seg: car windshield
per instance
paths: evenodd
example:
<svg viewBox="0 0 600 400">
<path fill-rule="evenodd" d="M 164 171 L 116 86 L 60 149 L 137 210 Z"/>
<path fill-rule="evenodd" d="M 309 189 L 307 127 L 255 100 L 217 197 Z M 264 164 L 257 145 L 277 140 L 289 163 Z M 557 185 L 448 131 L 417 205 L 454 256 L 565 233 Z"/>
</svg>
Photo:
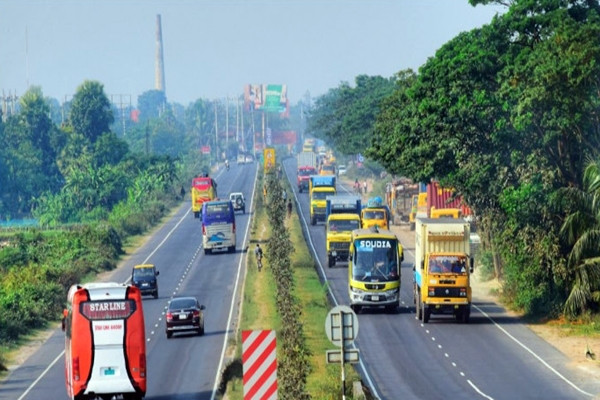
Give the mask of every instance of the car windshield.
<svg viewBox="0 0 600 400">
<path fill-rule="evenodd" d="M 169 309 L 173 310 L 174 309 L 183 309 L 192 308 L 196 307 L 196 303 L 195 299 L 173 299 L 169 305 Z"/>
<path fill-rule="evenodd" d="M 151 278 L 155 276 L 154 270 L 151 268 L 137 268 L 133 270 L 133 277 L 137 279 L 140 279 Z"/>
<path fill-rule="evenodd" d="M 355 241 L 355 250 L 352 274 L 354 280 L 369 282 L 381 282 L 397 280 L 399 275 L 397 257 L 396 242 L 391 240 L 359 240 Z"/>
</svg>

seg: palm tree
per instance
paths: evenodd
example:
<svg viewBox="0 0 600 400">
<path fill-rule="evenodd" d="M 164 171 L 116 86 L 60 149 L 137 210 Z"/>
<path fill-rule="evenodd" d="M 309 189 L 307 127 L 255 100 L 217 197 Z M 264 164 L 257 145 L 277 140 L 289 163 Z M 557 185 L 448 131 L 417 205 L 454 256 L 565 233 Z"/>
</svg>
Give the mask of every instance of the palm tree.
<svg viewBox="0 0 600 400">
<path fill-rule="evenodd" d="M 560 234 L 572 248 L 567 261 L 567 266 L 574 275 L 569 295 L 565 303 L 564 312 L 570 316 L 574 316 L 589 309 L 591 305 L 600 303 L 600 167 L 600 160 L 590 160 L 585 169 L 583 179 L 583 188 L 565 188 L 562 192 L 563 198 L 569 201 L 569 205 L 574 211 L 567 216 L 561 228 Z"/>
</svg>

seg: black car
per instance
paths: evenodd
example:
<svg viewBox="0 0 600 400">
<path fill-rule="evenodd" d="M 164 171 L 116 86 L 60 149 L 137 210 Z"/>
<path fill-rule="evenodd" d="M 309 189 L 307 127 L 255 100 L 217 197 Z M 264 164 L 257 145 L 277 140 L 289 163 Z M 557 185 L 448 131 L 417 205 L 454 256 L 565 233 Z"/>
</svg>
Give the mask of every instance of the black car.
<svg viewBox="0 0 600 400">
<path fill-rule="evenodd" d="M 158 282 L 157 277 L 159 274 L 159 272 L 153 264 L 141 264 L 133 266 L 132 275 L 132 284 L 140 289 L 142 295 L 151 294 L 154 298 L 158 298 Z"/>
<path fill-rule="evenodd" d="M 199 335 L 204 335 L 204 318 L 203 311 L 206 307 L 200 304 L 196 298 L 192 296 L 186 297 L 174 297 L 169 304 L 166 315 L 166 334 L 167 338 L 171 338 L 174 332 L 194 331 Z"/>
</svg>

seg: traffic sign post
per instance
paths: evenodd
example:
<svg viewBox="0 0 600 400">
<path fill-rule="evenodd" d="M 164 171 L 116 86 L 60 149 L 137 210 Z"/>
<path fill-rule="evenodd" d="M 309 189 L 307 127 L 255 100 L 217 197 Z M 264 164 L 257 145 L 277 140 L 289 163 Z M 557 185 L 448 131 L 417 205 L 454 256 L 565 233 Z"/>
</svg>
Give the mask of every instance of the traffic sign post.
<svg viewBox="0 0 600 400">
<path fill-rule="evenodd" d="M 334 363 L 339 362 L 341 367 L 342 393 L 342 399 L 345 400 L 345 376 L 344 363 L 359 363 L 359 353 L 358 349 L 346 349 L 346 347 L 351 345 L 357 337 L 359 325 L 357 317 L 353 310 L 347 306 L 335 306 L 328 314 L 325 323 L 325 327 L 326 333 L 330 341 L 336 346 L 340 347 L 340 350 L 328 350 L 326 353 L 327 363 Z"/>
</svg>

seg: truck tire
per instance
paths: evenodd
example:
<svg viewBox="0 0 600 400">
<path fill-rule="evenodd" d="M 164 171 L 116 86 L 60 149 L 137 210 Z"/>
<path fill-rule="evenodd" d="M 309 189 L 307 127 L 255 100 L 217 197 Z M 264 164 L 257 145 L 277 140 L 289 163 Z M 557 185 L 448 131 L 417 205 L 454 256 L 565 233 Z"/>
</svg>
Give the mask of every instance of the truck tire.
<svg viewBox="0 0 600 400">
<path fill-rule="evenodd" d="M 422 307 L 423 307 L 422 311 L 422 315 L 423 319 L 422 318 L 423 323 L 428 323 L 430 318 L 431 312 L 431 310 L 430 309 L 426 307 L 425 303 L 422 303 Z"/>
<path fill-rule="evenodd" d="M 469 322 L 470 316 L 470 306 L 466 306 L 462 311 L 461 320 L 462 323 L 466 324 Z"/>
<path fill-rule="evenodd" d="M 205 256 L 206 255 L 207 255 L 211 253 L 211 250 L 209 249 L 204 249 Z"/>
<path fill-rule="evenodd" d="M 299 186 L 298 189 L 299 193 L 302 193 L 302 187 Z"/>
<path fill-rule="evenodd" d="M 316 216 L 312 215 L 314 216 L 311 216 L 310 221 L 311 225 L 316 225 Z"/>
<path fill-rule="evenodd" d="M 199 218 L 200 214 L 200 212 L 194 212 L 194 218 Z"/>
<path fill-rule="evenodd" d="M 360 313 L 361 309 L 361 306 L 359 305 L 350 305 L 350 307 L 356 314 Z"/>
<path fill-rule="evenodd" d="M 331 268 L 335 266 L 336 262 L 335 258 L 332 257 L 328 257 L 328 268 Z"/>
<path fill-rule="evenodd" d="M 414 231 L 416 227 L 416 224 L 414 223 L 410 223 L 410 231 Z"/>
<path fill-rule="evenodd" d="M 422 319 L 421 306 L 422 303 L 421 302 L 420 292 L 418 291 L 418 287 L 416 287 L 415 296 L 415 301 L 416 317 L 419 321 L 420 320 Z"/>
</svg>

